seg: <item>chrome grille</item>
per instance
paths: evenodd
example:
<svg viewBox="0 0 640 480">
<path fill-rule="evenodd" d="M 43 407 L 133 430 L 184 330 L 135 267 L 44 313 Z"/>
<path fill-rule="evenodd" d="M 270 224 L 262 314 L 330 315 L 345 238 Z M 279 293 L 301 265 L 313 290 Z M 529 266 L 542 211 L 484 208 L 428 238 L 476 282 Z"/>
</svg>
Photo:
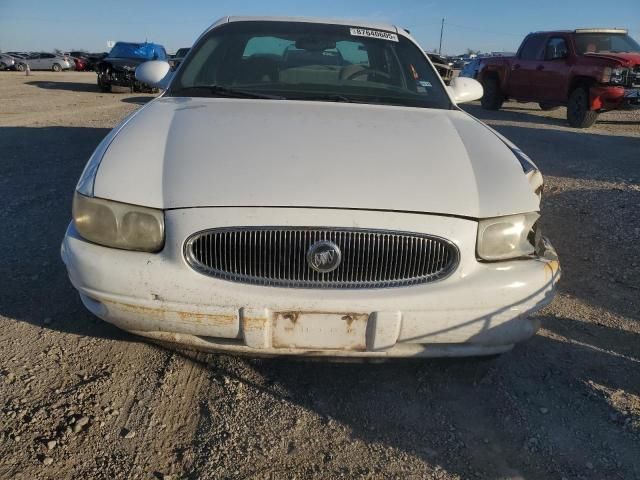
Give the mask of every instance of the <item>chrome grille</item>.
<svg viewBox="0 0 640 480">
<path fill-rule="evenodd" d="M 454 271 L 459 262 L 459 252 L 454 244 L 440 237 L 417 233 L 362 229 L 287 227 L 234 227 L 208 230 L 196 233 L 185 241 L 184 253 L 188 263 L 197 271 L 210 276 L 236 282 L 272 286 L 303 288 L 381 288 L 405 286 L 427 283 L 442 279 Z M 307 252 L 312 245 L 323 240 L 335 243 L 341 251 L 342 259 L 339 267 L 328 273 L 321 273 L 314 270 L 307 264 Z"/>
<path fill-rule="evenodd" d="M 632 87 L 640 87 L 640 65 L 637 65 L 632 71 L 630 75 L 631 79 L 631 83 L 630 81 Z"/>
</svg>

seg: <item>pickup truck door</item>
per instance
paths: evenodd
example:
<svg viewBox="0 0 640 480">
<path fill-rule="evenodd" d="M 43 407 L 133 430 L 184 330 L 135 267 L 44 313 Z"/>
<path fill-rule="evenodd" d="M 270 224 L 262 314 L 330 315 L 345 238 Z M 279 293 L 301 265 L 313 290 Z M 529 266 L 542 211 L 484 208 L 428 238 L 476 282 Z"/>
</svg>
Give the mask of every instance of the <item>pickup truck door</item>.
<svg viewBox="0 0 640 480">
<path fill-rule="evenodd" d="M 532 91 L 534 92 L 536 100 L 548 102 L 566 102 L 567 97 L 569 73 L 571 68 L 570 63 L 570 54 L 567 40 L 562 36 L 552 36 L 547 41 L 545 46 L 543 58 L 537 64 L 534 71 L 531 76 Z"/>
<path fill-rule="evenodd" d="M 507 84 L 507 92 L 509 96 L 519 100 L 522 99 L 535 99 L 535 94 L 532 89 L 531 77 L 539 63 L 544 42 L 546 36 L 539 34 L 531 34 L 525 38 L 518 52 L 517 56 L 513 58 L 510 64 L 509 78 Z"/>
</svg>

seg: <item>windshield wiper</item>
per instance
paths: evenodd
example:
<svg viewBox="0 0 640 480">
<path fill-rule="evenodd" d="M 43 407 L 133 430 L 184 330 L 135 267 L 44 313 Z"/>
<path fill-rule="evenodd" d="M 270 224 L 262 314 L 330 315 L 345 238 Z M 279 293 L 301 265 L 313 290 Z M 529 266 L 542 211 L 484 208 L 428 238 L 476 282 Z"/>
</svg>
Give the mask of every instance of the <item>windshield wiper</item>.
<svg viewBox="0 0 640 480">
<path fill-rule="evenodd" d="M 282 100 L 287 99 L 282 96 L 272 95 L 249 91 L 245 90 L 226 87 L 219 85 L 194 85 L 177 89 L 176 92 L 203 90 L 207 92 L 213 96 L 235 98 L 245 98 L 266 99 Z"/>
<path fill-rule="evenodd" d="M 290 99 L 295 100 L 320 101 L 332 102 L 343 103 L 369 103 L 363 101 L 352 98 L 339 94 L 327 94 L 325 95 L 302 95 L 294 97 L 289 97 Z"/>
</svg>

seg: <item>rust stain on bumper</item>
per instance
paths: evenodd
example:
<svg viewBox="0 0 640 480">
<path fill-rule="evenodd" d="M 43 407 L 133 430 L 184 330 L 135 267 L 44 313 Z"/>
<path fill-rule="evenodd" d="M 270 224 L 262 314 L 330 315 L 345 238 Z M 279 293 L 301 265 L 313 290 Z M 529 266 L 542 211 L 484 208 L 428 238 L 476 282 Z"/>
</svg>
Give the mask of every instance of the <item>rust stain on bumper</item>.
<svg viewBox="0 0 640 480">
<path fill-rule="evenodd" d="M 112 301 L 102 303 L 111 304 L 124 311 L 152 318 L 160 319 L 164 320 L 168 317 L 174 316 L 185 322 L 202 325 L 223 326 L 234 325 L 237 321 L 237 316 L 233 315 L 198 313 L 200 312 L 177 311 L 161 307 L 155 308 L 118 302 Z"/>
</svg>

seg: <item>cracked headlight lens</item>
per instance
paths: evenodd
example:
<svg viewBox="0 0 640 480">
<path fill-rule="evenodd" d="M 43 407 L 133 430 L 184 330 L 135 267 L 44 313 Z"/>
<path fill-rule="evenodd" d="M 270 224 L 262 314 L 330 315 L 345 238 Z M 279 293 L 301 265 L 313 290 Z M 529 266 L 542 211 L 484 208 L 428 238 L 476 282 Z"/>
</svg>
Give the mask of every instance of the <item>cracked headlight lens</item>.
<svg viewBox="0 0 640 480">
<path fill-rule="evenodd" d="M 539 233 L 535 227 L 540 215 L 536 212 L 479 220 L 477 243 L 477 255 L 479 259 L 489 261 L 503 260 L 527 256 L 535 253 L 535 246 Z"/>
</svg>

